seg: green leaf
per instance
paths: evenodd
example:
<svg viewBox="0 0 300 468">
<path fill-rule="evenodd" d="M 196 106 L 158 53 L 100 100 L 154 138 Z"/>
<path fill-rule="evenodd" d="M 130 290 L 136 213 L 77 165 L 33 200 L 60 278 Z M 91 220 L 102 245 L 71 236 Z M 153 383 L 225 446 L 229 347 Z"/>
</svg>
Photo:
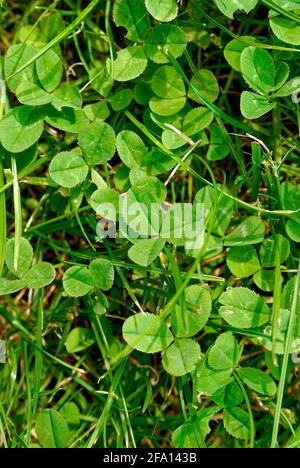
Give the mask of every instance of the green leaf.
<svg viewBox="0 0 300 468">
<path fill-rule="evenodd" d="M 219 390 L 230 383 L 232 380 L 232 369 L 218 370 L 210 368 L 206 360 L 205 362 L 200 364 L 200 370 L 197 371 L 196 375 L 196 379 L 197 391 L 208 396 L 215 394 Z"/>
<path fill-rule="evenodd" d="M 243 394 L 236 382 L 233 382 L 218 390 L 211 398 L 215 403 L 221 407 L 225 408 L 229 408 L 233 406 L 238 406 L 243 402 L 244 398 Z"/>
<path fill-rule="evenodd" d="M 88 348 L 95 343 L 95 339 L 92 331 L 88 329 L 80 327 L 75 328 L 68 334 L 65 345 L 68 353 L 76 353 L 84 350 Z"/>
<path fill-rule="evenodd" d="M 227 432 L 232 436 L 239 439 L 245 439 L 249 438 L 250 432 L 249 428 L 250 428 L 249 416 L 247 412 L 238 407 L 232 407 L 224 410 L 223 416 L 224 426 Z"/>
<path fill-rule="evenodd" d="M 76 109 L 65 107 L 60 111 L 59 111 L 52 106 L 47 106 L 47 113 L 45 117 L 46 122 L 53 127 L 66 132 L 74 133 L 78 133 L 89 123 L 84 114 L 82 109 Z"/>
<path fill-rule="evenodd" d="M 269 291 L 273 291 L 275 286 L 275 281 L 276 277 L 275 276 L 275 272 L 271 270 L 259 270 L 253 277 L 253 279 L 255 283 L 261 290 L 269 292 Z M 283 278 L 281 274 L 280 277 L 280 282 L 283 282 Z"/>
<path fill-rule="evenodd" d="M 244 287 L 238 287 L 234 288 L 230 287 L 220 296 L 219 300 L 222 306 L 219 310 L 221 317 L 227 322 L 234 327 L 241 328 L 246 328 L 259 327 L 270 320 L 270 312 L 262 297 L 258 295 L 253 291 Z"/>
<path fill-rule="evenodd" d="M 184 97 L 168 99 L 162 99 L 155 96 L 151 98 L 149 103 L 151 111 L 158 115 L 165 116 L 170 116 L 178 113 L 184 107 L 186 102 L 186 98 Z"/>
<path fill-rule="evenodd" d="M 290 80 L 283 85 L 273 96 L 276 97 L 287 97 L 291 95 L 300 91 L 300 78 L 299 76 Z"/>
<path fill-rule="evenodd" d="M 271 55 L 266 50 L 252 46 L 250 46 L 243 50 L 241 56 L 241 69 L 244 79 L 251 88 L 261 94 L 268 94 L 272 89 L 274 87 L 276 71 L 274 62 Z"/>
<path fill-rule="evenodd" d="M 81 95 L 78 88 L 75 85 L 63 84 L 52 93 L 52 98 L 51 103 L 59 112 L 65 107 L 76 109 L 74 110 L 81 108 L 82 104 L 82 100 Z"/>
<path fill-rule="evenodd" d="M 51 95 L 50 95 L 37 85 L 34 83 L 28 81 L 24 81 L 18 85 L 16 92 L 16 96 L 21 103 L 25 105 L 35 106 L 39 106 L 44 105 L 50 103 L 52 99 Z"/>
<path fill-rule="evenodd" d="M 63 283 L 64 289 L 68 296 L 73 297 L 80 297 L 84 296 L 90 292 L 94 289 L 94 282 L 91 274 L 87 267 L 81 266 L 75 266 L 68 269 L 65 273 L 63 279 Z"/>
<path fill-rule="evenodd" d="M 242 221 L 234 231 L 227 235 L 224 241 L 224 246 L 243 246 L 256 244 L 262 242 L 264 238 L 265 234 L 265 227 L 263 221 L 259 217 L 251 216 Z"/>
<path fill-rule="evenodd" d="M 232 215 L 234 211 L 234 202 L 228 197 L 222 193 L 220 193 L 212 187 L 206 186 L 198 191 L 195 196 L 194 204 L 199 203 L 204 205 L 205 217 L 209 216 L 210 212 L 215 209 L 215 218 L 216 220 L 213 226 L 212 233 L 222 237 L 230 224 Z"/>
<path fill-rule="evenodd" d="M 165 65 L 158 68 L 155 72 L 152 77 L 151 84 L 152 89 L 157 96 L 166 99 L 174 99 L 183 97 L 185 94 L 185 88 L 184 81 L 174 68 L 168 65 Z"/>
<path fill-rule="evenodd" d="M 117 58 L 112 63 L 110 59 L 107 60 L 107 69 L 111 71 L 112 78 L 118 81 L 129 81 L 134 79 L 141 75 L 144 71 L 147 65 L 147 58 L 145 54 L 142 46 L 130 46 L 130 47 L 123 49 L 117 53 Z"/>
<path fill-rule="evenodd" d="M 149 176 L 154 176 L 168 172 L 176 165 L 176 162 L 167 155 L 158 149 L 154 149 L 148 153 L 142 163 L 142 167 Z"/>
<path fill-rule="evenodd" d="M 238 369 L 238 373 L 241 378 L 246 385 L 253 390 L 261 394 L 270 396 L 274 396 L 276 393 L 276 385 L 272 378 L 260 370 L 258 369 L 248 367 L 246 368 L 242 368 Z"/>
<path fill-rule="evenodd" d="M 260 270 L 260 263 L 256 251 L 254 247 L 245 245 L 246 246 L 234 247 L 230 248 L 228 252 L 227 260 L 227 264 L 230 270 L 236 277 L 241 278 L 245 278 L 251 276 L 259 270 Z"/>
<path fill-rule="evenodd" d="M 135 42 L 142 42 L 145 38 L 149 25 L 149 21 L 145 4 L 143 0 L 118 0 L 114 3 L 113 14 L 113 19 L 117 26 L 124 26 L 127 30 L 127 38 Z"/>
<path fill-rule="evenodd" d="M 162 363 L 165 370 L 170 374 L 176 376 L 182 376 L 193 371 L 195 368 L 200 357 L 200 348 L 199 344 L 195 341 L 191 339 L 179 339 L 172 344 L 163 354 Z"/>
<path fill-rule="evenodd" d="M 5 278 L 0 278 L 0 296 L 9 295 L 13 294 L 26 287 L 26 280 L 22 279 L 12 280 L 8 280 Z"/>
<path fill-rule="evenodd" d="M 143 204 L 150 210 L 152 203 L 163 203 L 165 200 L 167 194 L 167 190 L 164 184 L 157 178 L 152 176 L 148 176 L 141 179 L 133 185 L 130 191 L 128 191 L 128 196 L 133 194 L 133 197 L 128 198 L 129 201 L 133 200 L 134 201 Z"/>
<path fill-rule="evenodd" d="M 213 346 L 210 350 L 208 356 L 208 363 L 211 368 L 218 370 L 232 369 L 236 367 L 238 363 L 239 353 L 238 345 L 237 341 L 231 332 L 227 332 L 220 335 Z"/>
<path fill-rule="evenodd" d="M 236 71 L 240 72 L 241 70 L 241 55 L 242 51 L 248 47 L 247 43 L 243 42 L 242 42 L 238 39 L 233 39 L 233 40 L 227 43 L 224 50 L 224 56 L 227 61 L 232 68 Z M 241 39 L 254 41 L 256 37 L 248 36 L 241 36 Z"/>
<path fill-rule="evenodd" d="M 258 0 L 214 0 L 215 3 L 222 13 L 232 19 L 233 19 L 233 14 L 238 11 L 244 11 L 248 13 L 253 9 L 254 9 L 258 2 Z"/>
<path fill-rule="evenodd" d="M 277 354 L 283 354 L 285 349 L 286 337 L 290 316 L 290 311 L 292 306 L 294 294 L 296 277 L 289 280 L 284 287 L 281 296 L 280 310 L 278 322 L 278 332 L 277 337 L 275 343 L 275 349 Z M 291 352 L 299 352 L 300 346 L 300 292 L 299 297 L 297 301 L 296 312 L 296 317 L 294 325 L 293 334 L 293 340 L 292 345 Z M 272 341 L 268 339 L 259 340 L 265 348 L 272 351 Z M 267 337 L 272 337 L 272 327 L 270 326 L 263 331 Z"/>
<path fill-rule="evenodd" d="M 177 304 L 171 314 L 171 321 L 172 329 L 177 337 L 190 337 L 196 335 L 206 324 L 211 312 L 212 302 L 209 291 L 205 288 L 198 285 L 191 285 L 186 288 L 184 292 L 184 300 L 186 304 L 186 310 Z"/>
<path fill-rule="evenodd" d="M 110 289 L 113 285 L 114 279 L 114 268 L 112 264 L 109 260 L 103 258 L 99 258 L 93 261 L 92 261 L 89 267 L 90 272 L 94 282 L 95 287 L 106 291 Z"/>
<path fill-rule="evenodd" d="M 33 107 L 27 106 L 21 106 L 15 108 L 8 112 L 0 123 L 0 142 L 7 151 L 14 153 L 19 153 L 31 147 L 37 141 L 38 141 L 43 131 L 43 118 L 40 111 L 39 111 Z"/>
<path fill-rule="evenodd" d="M 123 326 L 123 335 L 126 342 L 133 348 L 145 353 L 155 353 L 164 350 L 172 343 L 173 339 L 172 335 L 166 324 L 159 317 L 149 313 L 138 313 L 133 315 L 126 320 Z"/>
<path fill-rule="evenodd" d="M 70 188 L 74 187 L 79 184 L 85 180 L 88 174 L 88 167 L 83 158 L 79 156 L 75 151 L 67 151 L 58 154 L 53 158 L 50 164 L 49 169 L 49 173 L 51 178 L 59 185 L 63 187 Z"/>
<path fill-rule="evenodd" d="M 197 416 L 195 421 L 189 420 L 175 430 L 172 435 L 172 444 L 177 448 L 189 449 L 192 448 L 200 448 L 202 440 L 198 441 L 198 434 L 200 431 L 200 435 L 203 441 L 211 430 L 209 423 L 215 414 L 219 411 L 219 407 L 211 407 L 209 408 L 205 408 L 198 412 Z"/>
<path fill-rule="evenodd" d="M 109 213 L 112 215 L 117 213 L 119 209 L 119 195 L 117 191 L 113 189 L 106 189 L 102 188 L 94 192 L 91 197 L 90 202 L 92 207 L 98 215 L 104 216 L 106 219 L 110 219 L 114 221 L 115 216 L 109 218 Z M 114 213 L 111 212 L 114 211 Z"/>
<path fill-rule="evenodd" d="M 176 18 L 178 11 L 178 6 L 176 0 L 146 0 L 145 2 L 148 12 L 157 20 L 163 22 L 167 22 L 171 21 Z"/>
<path fill-rule="evenodd" d="M 28 271 L 32 263 L 33 257 L 33 249 L 31 245 L 27 239 L 23 238 L 20 239 L 20 244 L 18 260 L 18 267 L 15 271 L 14 264 L 14 259 L 15 239 L 13 238 L 7 241 L 6 248 L 6 264 L 8 269 L 16 276 L 20 278 Z"/>
<path fill-rule="evenodd" d="M 60 410 L 60 414 L 64 417 L 69 426 L 79 426 L 80 424 L 81 419 L 81 415 L 77 405 L 73 402 L 72 401 L 65 403 Z"/>
<path fill-rule="evenodd" d="M 280 234 L 276 234 L 264 240 L 260 249 L 260 258 L 262 266 L 267 268 L 271 268 L 276 266 L 276 252 L 279 252 L 280 262 L 282 265 L 286 261 L 290 254 L 290 244 L 288 240 Z"/>
<path fill-rule="evenodd" d="M 212 102 L 216 100 L 219 94 L 219 87 L 218 82 L 214 74 L 210 70 L 202 69 L 198 71 L 192 76 L 188 93 L 188 97 L 193 100 L 197 102 L 202 104 L 201 102 L 195 93 L 193 89 L 194 88 L 206 99 Z"/>
<path fill-rule="evenodd" d="M 54 281 L 56 274 L 55 269 L 51 263 L 45 262 L 40 262 L 35 265 L 31 267 L 29 271 L 26 272 L 23 278 L 26 282 L 27 288 L 37 289 L 42 288 L 50 284 Z"/>
<path fill-rule="evenodd" d="M 289 76 L 290 70 L 289 65 L 285 62 L 276 62 L 275 65 L 276 71 L 275 82 L 274 87 L 272 91 L 277 90 L 283 86 L 286 82 Z"/>
<path fill-rule="evenodd" d="M 277 38 L 286 43 L 294 45 L 300 45 L 300 25 L 291 19 L 280 16 L 275 16 L 270 19 L 270 25 L 272 30 Z"/>
<path fill-rule="evenodd" d="M 83 108 L 85 116 L 91 121 L 100 120 L 102 121 L 105 120 L 109 117 L 110 113 L 108 106 L 105 102 L 96 102 L 98 103 L 89 104 L 85 106 Z"/>
<path fill-rule="evenodd" d="M 47 52 L 39 57 L 36 62 L 36 70 L 38 78 L 41 84 L 45 90 L 49 93 L 55 90 L 58 86 L 62 78 L 63 66 L 61 60 L 59 56 L 53 49 L 49 49 Z"/>
<path fill-rule="evenodd" d="M 114 81 L 112 77 L 110 76 L 109 71 L 106 66 L 103 65 L 103 63 L 97 63 L 97 68 L 92 68 L 89 72 L 89 79 L 91 83 L 92 88 L 102 96 L 107 97 L 111 91 Z"/>
<path fill-rule="evenodd" d="M 216 125 L 212 125 L 210 128 L 210 145 L 206 156 L 208 160 L 212 161 L 216 161 L 224 159 L 230 152 L 230 148 L 228 144 L 228 140 L 225 133 L 222 128 Z"/>
<path fill-rule="evenodd" d="M 135 133 L 131 131 L 127 130 L 123 130 L 118 134 L 116 142 L 117 150 L 120 157 L 123 162 L 127 167 L 132 168 L 140 166 L 145 159 L 147 153 L 147 149 L 142 139 Z"/>
<path fill-rule="evenodd" d="M 89 165 L 95 165 L 102 164 L 108 161 L 113 157 L 116 150 L 116 136 L 112 127 L 104 122 L 97 121 L 92 123 L 91 123 L 80 132 L 78 138 L 78 142 L 86 160 Z"/>
<path fill-rule="evenodd" d="M 208 127 L 211 123 L 214 117 L 214 113 L 205 107 L 198 107 L 188 112 L 184 119 L 183 124 L 183 132 L 188 136 L 192 136 Z"/>
<path fill-rule="evenodd" d="M 289 237 L 295 242 L 300 243 L 300 221 L 289 220 L 286 226 L 286 230 Z"/>
<path fill-rule="evenodd" d="M 43 448 L 67 448 L 70 442 L 71 436 L 67 423 L 63 416 L 58 412 L 54 410 L 50 409 L 46 409 L 39 413 L 36 420 L 35 430 L 38 438 L 39 442 Z"/>
<path fill-rule="evenodd" d="M 9 79 L 10 76 L 14 74 L 17 70 L 30 60 L 37 52 L 37 49 L 26 43 L 11 46 L 6 53 L 4 63 L 5 78 L 11 91 L 15 93 L 18 86 L 25 81 L 35 82 L 35 64 L 32 64 L 27 67 L 21 72 Z"/>
<path fill-rule="evenodd" d="M 154 238 L 152 239 L 147 239 L 137 240 L 135 244 L 129 249 L 128 254 L 129 257 L 133 262 L 142 266 L 149 266 L 158 256 L 161 252 L 165 244 L 165 240 L 160 238 Z"/>
<path fill-rule="evenodd" d="M 256 119 L 266 114 L 272 110 L 275 106 L 275 102 L 270 102 L 267 98 L 258 94 L 247 91 L 243 91 L 241 95 L 241 102 L 240 104 L 241 108 L 241 112 L 244 117 L 249 120 Z"/>
<path fill-rule="evenodd" d="M 110 97 L 109 101 L 114 111 L 119 111 L 124 109 L 129 106 L 133 99 L 133 92 L 132 90 L 127 88 L 123 88 Z"/>
<path fill-rule="evenodd" d="M 281 186 L 282 192 L 282 200 L 284 209 L 289 210 L 298 210 L 300 205 L 300 191 L 299 186 L 291 184 L 292 183 L 287 182 L 283 182 Z M 300 220 L 300 211 L 294 215 L 292 215 L 291 219 L 295 219 Z"/>
<path fill-rule="evenodd" d="M 183 54 L 186 48 L 187 42 L 184 32 L 178 27 L 174 25 L 166 24 L 161 24 L 156 26 L 155 26 L 147 38 L 145 44 L 145 51 L 148 57 L 156 63 L 168 63 L 168 59 L 166 55 L 167 52 L 171 53 L 176 59 Z"/>
</svg>

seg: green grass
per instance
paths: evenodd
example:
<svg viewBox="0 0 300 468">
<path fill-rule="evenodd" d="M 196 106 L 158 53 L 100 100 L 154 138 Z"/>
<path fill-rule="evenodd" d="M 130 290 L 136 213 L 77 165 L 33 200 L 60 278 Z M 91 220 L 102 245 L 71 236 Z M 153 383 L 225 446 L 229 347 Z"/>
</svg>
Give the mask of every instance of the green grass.
<svg viewBox="0 0 300 468">
<path fill-rule="evenodd" d="M 50 447 L 149 448 L 256 448 L 299 447 L 300 401 L 297 355 L 299 351 L 300 321 L 299 211 L 300 207 L 299 163 L 299 105 L 292 98 L 300 72 L 299 10 L 293 0 L 284 11 L 277 1 L 249 1 L 248 11 L 234 11 L 233 2 L 177 1 L 140 0 L 130 9 L 130 0 L 37 2 L 3 1 L 0 13 L 0 448 Z M 125 199 L 139 203 L 142 229 L 148 224 L 145 210 L 155 203 L 165 206 L 157 227 L 161 238 L 170 205 L 191 203 L 204 205 L 203 242 L 192 251 L 187 245 L 189 231 L 179 236 L 172 231 L 165 240 L 134 238 L 137 218 L 127 221 L 131 233 L 101 240 L 98 223 L 102 217 L 112 220 L 105 210 Z M 276 28 L 276 21 L 289 21 L 289 35 Z M 178 228 L 188 221 L 176 218 L 173 226 Z M 269 19 L 269 9 L 280 16 Z"/>
</svg>

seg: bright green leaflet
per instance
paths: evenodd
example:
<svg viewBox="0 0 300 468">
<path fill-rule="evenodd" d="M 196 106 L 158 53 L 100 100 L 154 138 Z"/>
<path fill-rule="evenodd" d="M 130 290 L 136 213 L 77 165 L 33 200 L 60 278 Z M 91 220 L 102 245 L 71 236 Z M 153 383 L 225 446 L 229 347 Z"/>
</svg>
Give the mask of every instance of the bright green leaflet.
<svg viewBox="0 0 300 468">
<path fill-rule="evenodd" d="M 11 46 L 8 50 L 5 56 L 4 67 L 5 75 L 6 79 L 14 73 L 18 69 L 32 58 L 32 56 L 36 54 L 37 50 L 29 44 L 24 43 Z M 15 92 L 19 84 L 25 81 L 34 82 L 34 72 L 35 68 L 33 63 L 31 65 L 25 68 L 24 70 L 8 80 L 8 85 L 11 90 Z"/>
<path fill-rule="evenodd" d="M 186 49 L 187 41 L 185 36 L 182 30 L 178 27 L 174 25 L 165 24 L 161 24 L 154 27 L 154 28 L 149 35 L 146 40 L 145 45 L 145 51 L 148 57 L 156 63 L 168 63 L 168 59 L 165 54 L 166 51 L 169 51 L 176 58 L 182 55 Z"/>
<path fill-rule="evenodd" d="M 211 429 L 209 423 L 210 421 L 218 410 L 218 407 L 203 408 L 201 411 L 197 413 L 196 421 L 191 421 L 189 420 L 175 430 L 172 436 L 172 442 L 176 448 L 190 449 L 191 448 L 197 448 L 201 447 L 198 435 L 195 429 L 195 423 L 197 426 L 203 439 L 210 433 Z"/>
<path fill-rule="evenodd" d="M 176 18 L 178 11 L 178 6 L 176 0 L 145 0 L 145 4 L 148 11 L 153 17 L 159 21 L 166 22 L 171 21 Z"/>
<path fill-rule="evenodd" d="M 114 282 L 114 270 L 113 266 L 109 260 L 100 258 L 91 262 L 89 269 L 95 285 L 96 287 L 106 291 L 110 289 Z"/>
<path fill-rule="evenodd" d="M 131 347 L 136 349 L 145 353 L 153 353 L 161 351 L 169 346 L 173 340 L 172 335 L 166 324 L 153 314 L 147 313 L 138 313 L 125 320 L 123 327 L 123 335 L 125 340 Z"/>
<path fill-rule="evenodd" d="M 127 36 L 130 40 L 138 42 L 142 42 L 145 38 L 149 25 L 149 21 L 146 8 L 143 0 L 116 0 L 114 4 L 113 13 L 113 19 L 117 26 L 124 26 L 127 30 Z"/>
<path fill-rule="evenodd" d="M 222 13 L 229 17 L 229 18 L 233 18 L 233 14 L 239 10 L 243 10 L 247 13 L 248 13 L 257 5 L 258 1 L 259 0 L 214 0 L 214 1 Z"/>
<path fill-rule="evenodd" d="M 249 437 L 249 431 L 250 425 L 248 413 L 238 407 L 231 407 L 233 408 L 228 408 L 224 410 L 224 416 L 223 414 L 224 422 L 224 426 L 227 432 L 232 436 L 241 439 L 245 439 Z"/>
<path fill-rule="evenodd" d="M 190 86 L 188 93 L 189 98 L 199 103 L 203 104 L 203 102 L 199 100 L 194 90 L 194 87 L 203 97 L 213 103 L 218 98 L 219 92 L 219 87 L 218 82 L 214 74 L 209 70 L 203 69 L 201 70 L 197 70 L 195 74 L 191 77 Z"/>
<path fill-rule="evenodd" d="M 73 108 L 77 110 L 81 108 L 82 104 L 82 100 L 81 95 L 78 88 L 74 85 L 63 84 L 52 93 L 52 98 L 51 103 L 54 108 L 60 111 L 65 107 Z"/>
<path fill-rule="evenodd" d="M 174 70 L 174 68 L 168 65 L 165 65 L 158 68 L 155 72 L 152 77 L 151 84 L 152 89 L 157 96 L 163 98 L 168 99 L 172 99 L 183 97 L 185 93 L 185 87 L 184 82 L 180 75 Z"/>
<path fill-rule="evenodd" d="M 147 59 L 144 50 L 141 46 L 131 46 L 126 49 L 122 49 L 121 51 L 117 53 L 117 57 L 112 64 L 110 59 L 108 59 L 107 64 L 107 68 L 108 70 L 112 69 L 112 76 L 114 80 L 121 81 L 129 81 L 141 75 L 144 71 L 147 65 Z"/>
<path fill-rule="evenodd" d="M 264 395 L 274 396 L 276 392 L 276 385 L 270 376 L 266 375 L 265 373 L 258 369 L 250 368 L 240 368 L 238 371 L 239 375 L 246 385 L 255 391 Z"/>
<path fill-rule="evenodd" d="M 275 107 L 275 103 L 270 101 L 265 97 L 258 94 L 246 91 L 243 91 L 241 97 L 241 112 L 244 117 L 250 120 L 257 119 L 271 111 Z"/>
<path fill-rule="evenodd" d="M 275 65 L 271 55 L 265 50 L 250 46 L 243 50 L 241 54 L 241 71 L 246 82 L 253 90 L 263 94 L 268 94 L 274 86 L 275 80 Z"/>
<path fill-rule="evenodd" d="M 171 320 L 172 330 L 177 337 L 190 337 L 196 335 L 206 324 L 210 315 L 212 304 L 210 293 L 207 289 L 198 285 L 190 285 L 185 290 L 184 297 L 186 308 L 182 308 L 182 305 L 177 304 L 171 314 Z"/>
<path fill-rule="evenodd" d="M 264 239 L 265 233 L 265 229 L 263 221 L 259 218 L 255 216 L 251 216 L 244 220 L 233 232 L 226 236 L 224 243 L 225 246 L 240 246 L 251 245 L 259 243 Z"/>
<path fill-rule="evenodd" d="M 23 278 L 26 282 L 28 288 L 39 289 L 37 288 L 42 288 L 50 284 L 54 281 L 56 274 L 55 269 L 51 263 L 45 262 L 41 262 L 32 266 L 30 270 L 26 272 Z"/>
<path fill-rule="evenodd" d="M 180 111 L 182 110 L 185 105 L 186 101 L 185 97 L 174 98 L 168 99 L 162 99 L 155 96 L 153 97 L 152 97 L 149 103 L 151 111 L 161 116 L 170 116 L 176 114 Z"/>
<path fill-rule="evenodd" d="M 238 348 L 238 344 L 234 336 L 229 332 L 219 335 L 214 345 L 210 350 L 208 356 L 208 363 L 210 367 L 217 370 L 221 370 L 232 369 L 236 367 L 238 362 L 239 353 Z"/>
<path fill-rule="evenodd" d="M 46 91 L 50 93 L 56 89 L 60 83 L 62 78 L 63 70 L 63 66 L 60 58 L 53 49 L 49 49 L 46 53 L 37 59 L 36 64 L 36 70 L 38 78 L 41 84 Z"/>
<path fill-rule="evenodd" d="M 142 266 L 147 266 L 151 264 L 158 256 L 162 250 L 165 244 L 165 240 L 160 238 L 152 238 L 154 239 L 137 240 L 129 250 L 128 253 L 129 258 L 134 262 Z"/>
<path fill-rule="evenodd" d="M 26 150 L 38 141 L 43 131 L 43 117 L 40 111 L 35 109 L 34 107 L 26 106 L 22 106 L 13 109 L 5 115 L 4 119 L 0 123 L 0 142 L 7 151 L 14 153 L 19 153 Z"/>
<path fill-rule="evenodd" d="M 245 278 L 250 276 L 256 273 L 261 267 L 255 248 L 251 246 L 242 246 L 238 247 L 231 247 L 228 252 L 227 260 L 227 264 L 230 270 L 236 277 L 241 278 Z"/>
<path fill-rule="evenodd" d="M 128 168 L 133 168 L 142 164 L 147 154 L 147 150 L 144 143 L 140 137 L 135 133 L 128 130 L 124 130 L 118 134 L 116 142 L 117 150 L 119 155 L 121 159 Z"/>
<path fill-rule="evenodd" d="M 220 296 L 219 300 L 222 305 L 219 310 L 221 317 L 232 326 L 238 328 L 245 328 L 258 327 L 266 323 L 270 320 L 270 311 L 265 303 L 263 298 L 250 289 L 243 287 L 238 287 L 234 288 L 230 288 Z"/>
<path fill-rule="evenodd" d="M 51 409 L 44 409 L 38 416 L 36 422 L 35 428 L 39 442 L 43 448 L 64 448 L 68 447 L 70 440 L 71 435 L 68 426 L 67 422 L 61 414 L 55 410 Z"/>
<path fill-rule="evenodd" d="M 88 167 L 83 158 L 77 155 L 77 153 L 73 151 L 69 151 L 60 153 L 53 158 L 49 167 L 49 173 L 51 178 L 58 184 L 64 187 L 72 188 L 84 181 L 87 176 L 88 172 Z"/>
<path fill-rule="evenodd" d="M 75 266 L 66 270 L 63 279 L 63 285 L 66 292 L 68 296 L 73 297 L 80 297 L 84 296 L 90 292 L 94 289 L 94 282 L 91 274 L 87 267 Z"/>
<path fill-rule="evenodd" d="M 205 362 L 200 364 L 201 368 L 196 374 L 196 381 L 197 391 L 208 396 L 212 395 L 225 386 L 229 384 L 232 380 L 232 369 L 218 370 L 210 368 L 208 364 L 205 359 Z"/>
<path fill-rule="evenodd" d="M 24 81 L 18 85 L 16 92 L 17 97 L 20 102 L 25 105 L 36 106 L 44 105 L 50 103 L 53 97 L 50 95 L 37 85 L 34 83 L 28 81 Z"/>
<path fill-rule="evenodd" d="M 300 26 L 294 21 L 287 18 L 276 16 L 270 19 L 270 25 L 272 30 L 277 37 L 284 42 L 290 44 L 296 45 L 300 45 Z"/>
<path fill-rule="evenodd" d="M 191 339 L 179 339 L 172 344 L 163 354 L 162 363 L 165 370 L 170 374 L 178 377 L 185 375 L 190 372 L 194 370 L 200 357 L 200 348 L 199 344 L 195 341 Z"/>
<path fill-rule="evenodd" d="M 18 263 L 18 267 L 15 271 L 14 264 L 14 255 L 15 239 L 13 238 L 7 241 L 6 250 L 6 264 L 9 270 L 16 276 L 20 278 L 28 271 L 32 263 L 33 257 L 33 249 L 31 245 L 27 239 L 21 237 Z"/>
<path fill-rule="evenodd" d="M 79 133 L 78 140 L 79 145 L 83 153 L 85 158 L 89 165 L 95 165 L 102 164 L 110 160 L 113 156 L 116 149 L 116 137 L 113 128 L 105 122 L 96 121 L 87 126 Z"/>
</svg>

